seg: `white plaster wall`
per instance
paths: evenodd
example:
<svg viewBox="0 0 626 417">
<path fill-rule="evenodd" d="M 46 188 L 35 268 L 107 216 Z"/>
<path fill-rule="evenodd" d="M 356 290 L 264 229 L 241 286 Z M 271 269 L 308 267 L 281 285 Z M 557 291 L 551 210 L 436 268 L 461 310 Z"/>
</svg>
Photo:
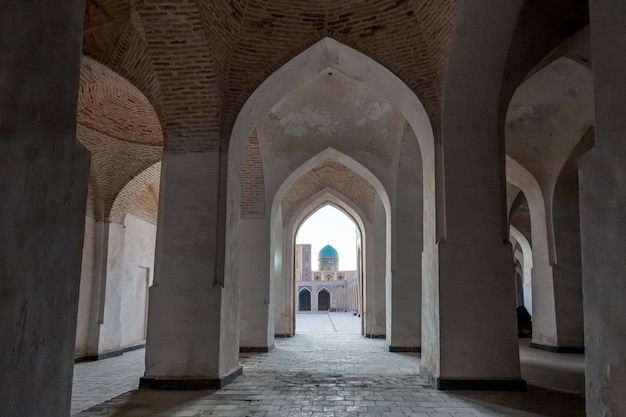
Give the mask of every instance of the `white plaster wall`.
<svg viewBox="0 0 626 417">
<path fill-rule="evenodd" d="M 80 282 L 80 286 L 78 310 L 75 349 L 74 356 L 78 357 L 87 355 L 88 349 L 89 328 L 91 320 L 92 296 L 94 275 L 95 249 L 95 219 L 89 215 L 85 217 L 85 227 L 82 262 Z"/>
<path fill-rule="evenodd" d="M 156 233 L 156 226 L 128 213 L 125 220 L 125 233 L 124 256 L 121 279 L 121 310 L 120 314 L 121 330 L 120 347 L 124 348 L 142 342 L 145 338 L 147 311 L 147 289 L 153 278 L 153 273 Z"/>
<path fill-rule="evenodd" d="M 119 350 L 121 346 L 121 301 L 122 281 L 121 277 L 124 269 L 124 245 L 125 241 L 124 232 L 124 226 L 116 223 L 111 223 L 109 226 L 107 267 L 104 302 L 104 311 L 98 344 L 98 353 L 100 354 Z"/>
<path fill-rule="evenodd" d="M 154 260 L 154 252 L 156 233 L 156 226 L 129 214 L 125 221 L 125 226 L 114 223 L 109 224 L 107 267 L 105 290 L 103 319 L 101 325 L 94 316 L 93 303 L 96 289 L 94 285 L 95 257 L 95 221 L 90 217 L 86 217 L 85 243 L 83 250 L 83 267 L 81 275 L 81 290 L 79 302 L 79 320 L 77 328 L 77 345 L 76 356 L 101 354 L 118 350 L 142 342 L 145 338 L 146 303 L 147 299 L 146 276 L 151 283 Z M 97 350 L 90 351 L 88 344 L 89 331 L 93 328 L 99 333 Z"/>
</svg>

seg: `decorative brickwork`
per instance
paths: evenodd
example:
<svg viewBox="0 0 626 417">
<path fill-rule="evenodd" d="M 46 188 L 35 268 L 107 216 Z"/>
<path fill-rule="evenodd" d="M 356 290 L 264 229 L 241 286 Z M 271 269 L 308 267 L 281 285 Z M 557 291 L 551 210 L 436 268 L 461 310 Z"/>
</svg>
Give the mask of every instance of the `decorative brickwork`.
<svg viewBox="0 0 626 417">
<path fill-rule="evenodd" d="M 158 180 L 150 184 L 139 194 L 131 206 L 127 212 L 135 216 L 148 222 L 156 225 L 158 213 L 158 209 L 159 187 L 160 183 Z"/>
<path fill-rule="evenodd" d="M 127 213 L 131 211 L 140 218 L 155 223 L 158 209 L 158 199 L 161 162 L 158 162 L 145 170 L 131 180 L 121 191 L 116 197 L 111 209 L 110 216 L 110 221 L 113 222 L 123 224 Z"/>
<path fill-rule="evenodd" d="M 81 67 L 81 80 L 79 92 L 77 122 L 77 136 L 79 141 L 91 151 L 91 182 L 94 210 L 96 220 L 105 220 L 110 217 L 111 208 L 116 197 L 130 180 L 162 159 L 163 135 L 159 121 L 147 98 L 129 82 L 93 59 L 84 56 Z M 122 205 L 123 209 L 117 216 L 113 214 L 111 221 L 123 222 L 127 205 Z M 137 196 L 143 188 L 132 193 Z"/>
<path fill-rule="evenodd" d="M 161 159 L 163 143 L 172 152 L 224 151 L 233 124 L 244 102 L 265 78 L 295 56 L 324 37 L 331 37 L 373 58 L 399 76 L 420 98 L 430 116 L 437 137 L 448 57 L 458 0 L 369 0 L 339 1 L 277 0 L 270 2 L 255 0 L 157 0 L 151 1 L 100 0 L 86 2 L 83 44 L 84 58 L 78 116 L 78 138 L 92 153 L 92 203 L 96 218 L 122 221 L 130 203 L 124 203 L 120 212 L 110 213 L 115 198 L 130 180 Z M 242 170 L 241 214 L 245 218 L 263 218 L 265 214 L 263 178 L 257 139 L 252 137 L 246 149 Z M 147 183 L 131 193 L 137 198 L 143 191 Z"/>
<path fill-rule="evenodd" d="M 362 210 L 367 220 L 372 221 L 374 196 L 376 192 L 372 186 L 361 176 L 336 160 L 326 160 L 314 168 L 309 171 L 295 182 L 288 190 L 282 202 L 283 221 L 287 222 L 291 217 L 294 211 L 304 202 L 313 195 L 327 187 L 336 190 L 356 204 Z"/>
<path fill-rule="evenodd" d="M 243 158 L 241 170 L 241 198 L 240 202 L 241 212 L 241 218 L 248 219 L 260 219 L 265 218 L 265 195 L 264 176 L 258 138 L 256 129 L 254 130 L 246 145 Z"/>
<path fill-rule="evenodd" d="M 161 115 L 161 88 L 148 50 L 142 23 L 136 10 L 132 8 L 128 0 L 100 0 L 96 2 L 87 0 L 85 11 L 85 22 L 83 36 L 83 54 L 93 58 L 131 82 L 149 99 L 157 114 Z"/>
<path fill-rule="evenodd" d="M 238 44 L 231 50 L 232 58 L 230 68 L 227 110 L 224 134 L 227 134 L 244 102 L 261 82 L 290 59 L 324 37 L 331 37 L 373 58 L 399 76 L 416 94 L 424 104 L 437 131 L 440 118 L 440 97 L 445 79 L 449 47 L 456 16 L 457 0 L 420 1 L 366 0 L 356 2 L 280 0 L 269 3 L 249 1 L 245 10 Z"/>
<path fill-rule="evenodd" d="M 143 2 L 137 6 L 142 20 L 149 52 L 161 86 L 164 115 L 164 127 L 167 139 L 166 148 L 171 151 L 188 152 L 218 150 L 220 133 L 221 105 L 218 77 L 215 67 L 215 53 L 212 53 L 212 45 L 205 31 L 205 22 L 198 6 L 200 2 L 193 0 L 154 0 Z M 222 28 L 224 22 L 214 22 Z M 219 53 L 230 53 L 229 48 Z"/>
<path fill-rule="evenodd" d="M 373 58 L 394 72 L 415 92 L 425 105 L 437 132 L 440 118 L 440 99 L 445 79 L 450 41 L 454 25 L 458 0 L 378 0 L 338 1 L 278 0 L 269 2 L 254 0 L 184 0 L 180 1 L 162 0 L 133 2 L 114 0 L 104 0 L 86 3 L 84 51 L 133 82 L 149 99 L 164 122 L 168 150 L 183 152 L 218 149 L 220 137 L 225 141 L 243 103 L 264 79 L 293 57 L 324 37 L 331 37 Z"/>
<path fill-rule="evenodd" d="M 81 80 L 78 104 L 78 115 L 79 123 L 91 130 L 105 133 L 109 136 L 124 142 L 140 143 L 163 147 L 163 135 L 158 117 L 147 99 L 134 85 L 96 61 L 88 57 L 83 57 L 81 67 Z"/>
</svg>

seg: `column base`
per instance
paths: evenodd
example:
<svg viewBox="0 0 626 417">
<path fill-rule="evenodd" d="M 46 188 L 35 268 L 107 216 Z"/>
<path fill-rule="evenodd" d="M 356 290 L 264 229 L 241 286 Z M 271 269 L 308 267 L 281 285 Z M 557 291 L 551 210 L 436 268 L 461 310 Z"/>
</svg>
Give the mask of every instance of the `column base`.
<svg viewBox="0 0 626 417">
<path fill-rule="evenodd" d="M 141 344 L 127 347 L 117 350 L 103 353 L 95 355 L 88 355 L 77 357 L 73 360 L 76 363 L 95 361 L 120 356 L 124 353 L 140 349 L 145 348 L 145 343 Z"/>
<path fill-rule="evenodd" d="M 377 339 L 386 338 L 386 335 L 384 334 L 366 334 L 364 335 L 368 338 L 373 338 Z"/>
<path fill-rule="evenodd" d="M 243 374 L 243 370 L 241 366 L 239 366 L 227 374 L 218 378 L 167 378 L 145 377 L 140 378 L 139 384 L 139 388 L 143 388 L 161 390 L 214 390 L 222 388 L 232 382 L 237 377 Z"/>
<path fill-rule="evenodd" d="M 400 346 L 388 346 L 389 352 L 421 352 L 421 347 L 414 347 L 408 346 L 410 347 Z"/>
<path fill-rule="evenodd" d="M 421 373 L 422 378 L 430 385 L 437 390 L 462 390 L 485 391 L 526 391 L 526 382 L 522 379 L 485 379 L 455 378 L 435 377 L 426 371 L 422 370 Z"/>
<path fill-rule="evenodd" d="M 585 352 L 585 347 L 567 346 L 552 346 L 531 342 L 529 347 L 533 348 L 557 353 L 573 353 L 584 354 Z"/>
<path fill-rule="evenodd" d="M 274 338 L 288 338 L 292 337 L 292 334 L 275 334 Z"/>
<path fill-rule="evenodd" d="M 251 346 L 240 346 L 239 351 L 241 353 L 265 353 L 270 352 L 274 349 L 275 345 L 273 344 L 269 346 L 257 346 L 259 347 Z"/>
</svg>

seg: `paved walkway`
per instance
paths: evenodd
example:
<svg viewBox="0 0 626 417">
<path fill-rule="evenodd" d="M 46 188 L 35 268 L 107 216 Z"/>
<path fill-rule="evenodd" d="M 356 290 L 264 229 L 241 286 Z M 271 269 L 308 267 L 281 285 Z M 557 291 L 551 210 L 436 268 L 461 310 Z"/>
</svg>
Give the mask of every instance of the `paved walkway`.
<svg viewBox="0 0 626 417">
<path fill-rule="evenodd" d="M 144 363 L 145 349 L 128 352 L 120 356 L 93 362 L 83 362 L 75 365 L 74 369 L 73 388 L 71 412 L 73 414 L 118 396 L 126 392 L 136 389 L 138 385 L 139 379 L 143 375 L 145 367 Z"/>
<path fill-rule="evenodd" d="M 349 313 L 309 314 L 297 315 L 297 336 L 287 339 L 278 339 L 274 352 L 259 354 L 248 353 L 240 355 L 245 374 L 220 391 L 162 391 L 148 390 L 132 391 L 79 413 L 76 417 L 139 417 L 143 416 L 204 417 L 210 416 L 269 417 L 384 417 L 408 416 L 419 417 L 534 416 L 584 416 L 583 396 L 532 387 L 525 393 L 475 392 L 442 392 L 430 389 L 418 375 L 419 359 L 416 354 L 389 353 L 383 340 L 362 338 L 358 333 L 359 319 Z M 137 355 L 133 360 L 143 363 L 139 357 L 144 351 L 139 351 L 96 363 L 117 368 L 135 388 L 142 371 L 129 366 L 112 364 L 117 361 L 131 362 L 130 355 Z M 102 389 L 99 384 L 89 385 L 85 382 L 76 386 L 75 396 L 88 397 L 83 388 L 94 394 Z M 75 378 L 87 378 L 82 373 L 83 364 L 77 364 Z M 104 375 L 97 378 L 108 387 Z M 120 393 L 129 389 L 120 387 Z"/>
</svg>

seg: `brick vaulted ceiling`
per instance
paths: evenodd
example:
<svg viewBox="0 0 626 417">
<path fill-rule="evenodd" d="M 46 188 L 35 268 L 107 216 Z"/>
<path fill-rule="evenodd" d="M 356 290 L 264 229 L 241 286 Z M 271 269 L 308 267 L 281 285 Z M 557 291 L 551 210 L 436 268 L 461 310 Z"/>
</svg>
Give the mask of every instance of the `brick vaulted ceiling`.
<svg viewBox="0 0 626 417">
<path fill-rule="evenodd" d="M 216 0 L 86 0 L 83 53 L 94 60 L 89 65 L 99 63 L 118 75 L 108 78 L 113 87 L 80 89 L 86 103 L 100 102 L 96 95 L 109 94 L 105 107 L 115 107 L 126 101 L 132 105 L 137 90 L 154 111 L 150 114 L 140 111 L 132 115 L 136 120 L 123 122 L 114 114 L 79 112 L 79 137 L 91 136 L 88 147 L 102 148 L 107 141 L 124 148 L 124 156 L 129 153 L 133 168 L 116 177 L 117 168 L 100 169 L 92 180 L 92 190 L 103 217 L 108 217 L 107 209 L 121 189 L 130 179 L 154 164 L 162 139 L 167 152 L 191 152 L 224 150 L 233 124 L 242 105 L 264 79 L 292 58 L 324 37 L 331 37 L 373 58 L 399 76 L 419 97 L 429 114 L 437 134 L 440 121 L 441 100 L 458 0 Z M 132 136 L 117 129 L 132 126 L 135 130 Z M 161 139 L 153 134 L 162 128 Z M 133 194 L 139 196 L 143 189 Z"/>
<path fill-rule="evenodd" d="M 296 210 L 310 197 L 320 191 L 327 188 L 338 191 L 355 203 L 366 216 L 365 220 L 372 221 L 374 197 L 377 191 L 361 176 L 336 160 L 329 159 L 321 163 L 299 178 L 287 191 L 282 201 L 283 220 L 286 224 Z"/>
<path fill-rule="evenodd" d="M 84 52 L 129 80 L 149 99 L 162 119 L 167 150 L 185 152 L 218 149 L 221 139 L 227 139 L 235 119 L 243 103 L 263 80 L 293 57 L 324 37 L 331 37 L 373 58 L 398 75 L 422 100 L 435 125 L 439 124 L 440 98 L 444 82 L 450 41 L 454 24 L 457 0 L 355 0 L 347 1 L 325 0 L 150 0 L 86 0 Z"/>
<path fill-rule="evenodd" d="M 141 92 L 125 79 L 91 58 L 85 57 L 82 59 L 77 116 L 77 138 L 91 153 L 91 170 L 90 187 L 94 217 L 99 221 L 114 217 L 122 223 L 126 210 L 111 217 L 111 212 L 116 198 L 128 183 L 148 168 L 162 159 L 163 137 L 160 121 L 148 100 Z M 128 203 L 119 207 L 129 207 Z M 132 194 L 140 194 L 138 190 Z M 152 177 L 149 182 L 155 182 Z M 159 169 L 156 173 L 157 181 Z"/>
</svg>

